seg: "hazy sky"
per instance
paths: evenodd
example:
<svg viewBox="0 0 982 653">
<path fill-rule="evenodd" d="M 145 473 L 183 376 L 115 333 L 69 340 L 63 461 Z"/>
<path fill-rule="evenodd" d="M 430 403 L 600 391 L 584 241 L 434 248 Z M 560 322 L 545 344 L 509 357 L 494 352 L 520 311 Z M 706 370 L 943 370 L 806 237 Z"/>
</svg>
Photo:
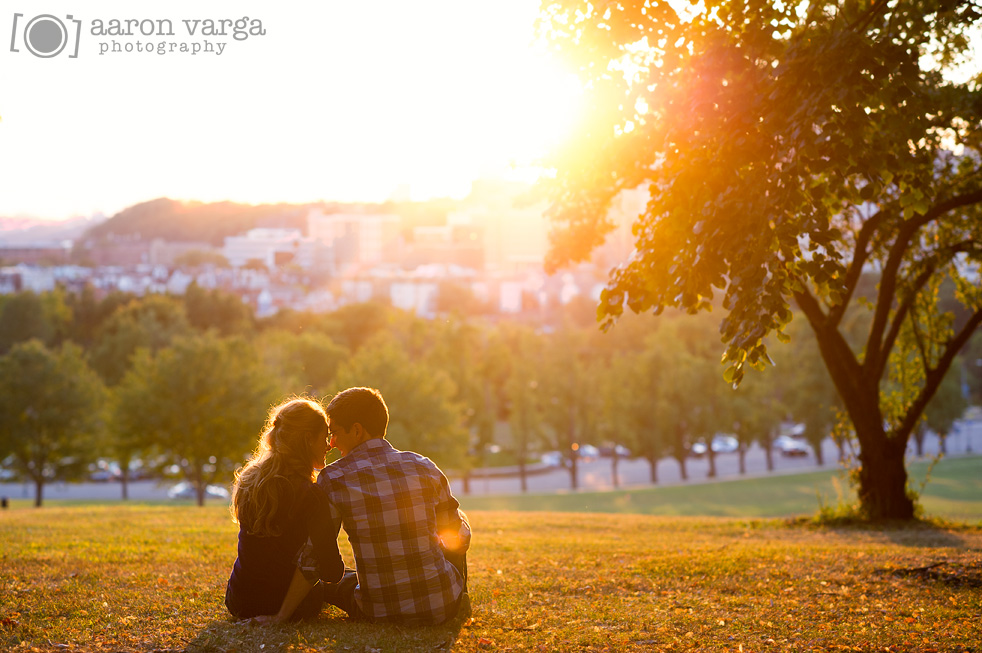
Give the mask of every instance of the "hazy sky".
<svg viewBox="0 0 982 653">
<path fill-rule="evenodd" d="M 336 200 L 381 200 L 407 187 L 412 198 L 466 194 L 474 177 L 503 172 L 511 163 L 525 164 L 566 131 L 578 99 L 573 80 L 531 44 L 538 0 L 441 0 L 210 1 L 12 0 L 0 12 L 0 217 L 27 214 L 51 219 L 113 211 L 154 197 L 252 202 Z M 225 22 L 226 35 L 206 34 L 206 21 L 238 20 L 259 19 L 266 35 L 233 36 L 234 25 Z M 92 34 L 100 21 L 108 33 L 115 18 L 131 35 Z M 169 20 L 175 34 L 159 34 L 156 20 Z M 65 48 L 56 55 L 41 58 L 30 51 L 46 54 L 61 43 Z M 58 18 L 68 34 L 64 36 L 45 14 Z"/>
</svg>

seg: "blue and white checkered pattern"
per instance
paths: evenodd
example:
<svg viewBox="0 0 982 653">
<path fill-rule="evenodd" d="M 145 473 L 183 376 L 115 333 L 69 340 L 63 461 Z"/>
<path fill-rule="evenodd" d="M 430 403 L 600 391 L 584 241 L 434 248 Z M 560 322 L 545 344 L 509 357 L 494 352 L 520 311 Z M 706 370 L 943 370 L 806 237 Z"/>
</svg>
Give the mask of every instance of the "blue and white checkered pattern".
<svg viewBox="0 0 982 653">
<path fill-rule="evenodd" d="M 416 453 L 396 450 L 385 439 L 375 438 L 358 445 L 344 457 L 322 469 L 317 482 L 329 497 L 331 518 L 343 525 L 353 549 L 359 583 L 353 595 L 363 613 L 371 619 L 396 619 L 402 623 L 439 624 L 450 617 L 464 586 L 463 579 L 457 569 L 445 559 L 444 550 L 464 553 L 469 546 L 471 534 L 469 523 L 452 494 L 447 478 L 431 460 Z"/>
</svg>

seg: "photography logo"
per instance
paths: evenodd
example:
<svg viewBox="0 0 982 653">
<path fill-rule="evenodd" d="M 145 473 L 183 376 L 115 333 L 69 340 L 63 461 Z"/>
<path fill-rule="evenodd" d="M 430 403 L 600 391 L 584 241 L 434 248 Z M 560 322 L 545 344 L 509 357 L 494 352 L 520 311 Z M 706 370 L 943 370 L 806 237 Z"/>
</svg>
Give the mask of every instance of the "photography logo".
<svg viewBox="0 0 982 653">
<path fill-rule="evenodd" d="M 81 28 L 81 21 L 74 19 L 72 15 L 64 16 L 69 25 L 57 17 L 49 14 L 38 15 L 26 21 L 23 20 L 23 14 L 15 13 L 12 27 L 10 47 L 10 52 L 20 52 L 17 45 L 21 45 L 34 55 L 40 58 L 51 58 L 61 54 L 73 39 L 75 45 L 69 48 L 69 58 L 78 58 L 79 40 Z M 19 31 L 21 24 L 23 29 Z"/>
</svg>

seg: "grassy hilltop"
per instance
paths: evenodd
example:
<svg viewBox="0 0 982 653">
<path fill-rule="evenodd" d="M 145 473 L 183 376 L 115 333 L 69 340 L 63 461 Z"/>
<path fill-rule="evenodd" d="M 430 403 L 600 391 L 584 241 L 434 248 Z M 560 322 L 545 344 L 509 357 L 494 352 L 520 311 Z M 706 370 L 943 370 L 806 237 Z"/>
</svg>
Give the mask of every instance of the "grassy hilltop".
<svg viewBox="0 0 982 653">
<path fill-rule="evenodd" d="M 225 581 L 235 554 L 235 529 L 224 507 L 103 505 L 13 509 L 0 513 L 0 649 L 20 651 L 394 651 L 751 651 L 774 650 L 978 651 L 982 636 L 982 528 L 965 526 L 867 529 L 828 529 L 775 520 L 499 511 L 471 513 L 476 533 L 469 559 L 471 614 L 441 628 L 408 628 L 350 623 L 331 607 L 312 623 L 263 629 L 231 623 L 222 603 Z"/>
</svg>

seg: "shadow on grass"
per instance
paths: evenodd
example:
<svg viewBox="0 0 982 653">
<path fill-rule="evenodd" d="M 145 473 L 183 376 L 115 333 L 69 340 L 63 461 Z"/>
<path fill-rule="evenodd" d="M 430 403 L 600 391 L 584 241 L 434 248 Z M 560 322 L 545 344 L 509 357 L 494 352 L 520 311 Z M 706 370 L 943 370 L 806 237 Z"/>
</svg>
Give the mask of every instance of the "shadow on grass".
<svg viewBox="0 0 982 653">
<path fill-rule="evenodd" d="M 465 601 L 456 617 L 448 622 L 437 626 L 405 626 L 390 624 L 375 624 L 348 619 L 341 611 L 328 607 L 315 619 L 287 625 L 262 627 L 229 619 L 214 622 L 204 628 L 184 649 L 190 653 L 206 652 L 267 653 L 274 651 L 353 651 L 376 653 L 403 651 L 449 651 L 459 639 L 463 626 L 470 620 L 471 612 L 469 601 Z"/>
<path fill-rule="evenodd" d="M 812 518 L 801 517 L 784 520 L 788 526 L 830 529 L 845 531 L 858 531 L 870 533 L 880 533 L 893 543 L 907 547 L 926 549 L 961 548 L 966 547 L 966 539 L 960 533 L 976 533 L 982 531 L 982 527 L 960 522 L 955 522 L 942 519 L 918 519 L 911 521 L 894 521 L 872 522 L 853 516 L 844 516 L 825 518 L 820 515 Z"/>
</svg>

